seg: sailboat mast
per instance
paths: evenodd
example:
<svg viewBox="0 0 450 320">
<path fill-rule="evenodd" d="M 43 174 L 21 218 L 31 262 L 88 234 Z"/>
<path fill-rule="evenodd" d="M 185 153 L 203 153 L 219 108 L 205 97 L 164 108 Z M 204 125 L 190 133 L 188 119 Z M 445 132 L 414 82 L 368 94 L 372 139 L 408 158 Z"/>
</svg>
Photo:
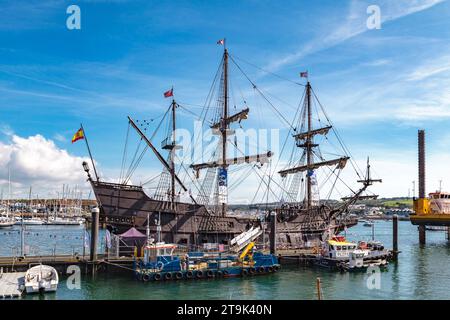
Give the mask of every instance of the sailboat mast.
<svg viewBox="0 0 450 320">
<path fill-rule="evenodd" d="M 226 48 L 225 41 L 224 39 L 224 54 L 223 73 L 224 77 L 223 78 L 224 94 L 223 113 L 222 136 L 222 167 L 223 171 L 227 171 L 227 166 L 226 162 L 227 156 L 227 151 L 226 147 L 227 143 L 227 133 L 228 125 L 227 121 L 228 117 L 228 52 Z M 222 206 L 222 216 L 226 216 L 227 206 L 226 201 L 223 201 Z"/>
<path fill-rule="evenodd" d="M 308 210 L 311 206 L 311 174 L 310 170 L 312 163 L 312 135 L 309 134 L 312 129 L 312 121 L 311 98 L 311 88 L 309 80 L 306 86 L 307 108 L 307 114 L 308 120 L 307 118 L 308 133 L 306 144 L 307 165 L 308 169 L 306 174 L 307 178 L 306 181 L 307 185 L 306 204 Z"/>
<path fill-rule="evenodd" d="M 176 103 L 174 99 L 172 102 L 172 148 L 170 154 L 170 159 L 171 165 L 170 163 L 171 171 L 171 201 L 172 209 L 175 210 L 175 153 L 175 142 L 176 120 Z"/>
<path fill-rule="evenodd" d="M 8 183 L 9 193 L 7 205 L 7 218 L 9 218 L 10 208 L 10 201 L 12 196 L 11 193 L 11 178 L 10 171 L 10 167 L 8 164 Z"/>
</svg>

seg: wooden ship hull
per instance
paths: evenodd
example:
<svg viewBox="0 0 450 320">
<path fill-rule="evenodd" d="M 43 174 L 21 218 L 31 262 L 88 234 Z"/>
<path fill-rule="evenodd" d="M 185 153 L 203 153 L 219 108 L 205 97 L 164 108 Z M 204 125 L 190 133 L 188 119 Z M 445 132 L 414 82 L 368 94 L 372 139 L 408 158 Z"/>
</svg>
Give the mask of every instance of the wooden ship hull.
<svg viewBox="0 0 450 320">
<path fill-rule="evenodd" d="M 96 181 L 90 181 L 100 207 L 100 223 L 118 235 L 133 227 L 145 233 L 147 222 L 147 216 L 149 217 L 150 233 L 155 236 L 157 232 L 157 225 L 153 222 L 160 218 L 161 224 L 161 240 L 170 243 L 193 245 L 205 243 L 218 243 L 227 244 L 229 240 L 253 226 L 261 225 L 261 221 L 255 217 L 243 217 L 211 215 L 205 206 L 196 204 L 177 202 L 173 210 L 171 201 L 163 201 L 152 199 L 146 195 L 142 187 L 138 186 L 123 185 Z M 311 220 L 310 216 L 311 212 L 305 212 L 292 218 L 288 222 L 278 219 L 277 236 L 277 243 L 279 248 L 302 248 L 320 239 L 329 226 L 327 220 L 317 216 Z M 358 221 L 346 220 L 341 223 L 332 223 L 336 232 L 341 232 L 344 228 L 354 226 Z M 265 225 L 266 235 L 269 234 L 269 228 Z M 268 235 L 264 240 L 268 241 Z"/>
</svg>

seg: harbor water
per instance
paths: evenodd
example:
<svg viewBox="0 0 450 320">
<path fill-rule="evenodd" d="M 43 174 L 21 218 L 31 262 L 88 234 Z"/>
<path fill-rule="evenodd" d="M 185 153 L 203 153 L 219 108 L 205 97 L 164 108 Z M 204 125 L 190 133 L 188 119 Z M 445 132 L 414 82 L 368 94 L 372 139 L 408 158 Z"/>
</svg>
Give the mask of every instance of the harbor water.
<svg viewBox="0 0 450 320">
<path fill-rule="evenodd" d="M 80 289 L 69 289 L 66 284 L 66 278 L 61 278 L 57 293 L 25 297 L 24 299 L 201 299 L 209 300 L 214 299 L 278 299 L 309 300 L 316 299 L 316 278 L 321 277 L 323 298 L 328 299 L 450 299 L 450 270 L 447 265 L 450 261 L 450 246 L 447 241 L 445 232 L 427 231 L 427 245 L 423 247 L 419 246 L 417 228 L 407 221 L 399 221 L 399 247 L 401 251 L 398 263 L 391 263 L 386 270 L 378 274 L 332 272 L 323 269 L 292 266 L 285 266 L 277 273 L 266 276 L 230 279 L 159 282 L 142 283 L 134 279 L 131 273 L 113 274 L 98 274 L 94 277 L 82 274 Z M 27 239 L 36 238 L 35 247 L 39 246 L 41 254 L 55 250 L 65 253 L 82 252 L 84 227 L 42 226 L 27 226 Z M 374 227 L 376 240 L 383 242 L 387 248 L 392 248 L 392 221 L 376 221 Z M 13 247 L 17 246 L 20 236 L 7 233 L 18 229 L 0 230 L 1 255 L 8 255 Z M 372 238 L 372 228 L 360 224 L 347 231 L 347 238 L 354 240 L 367 240 Z M 99 241 L 102 247 L 104 241 Z"/>
</svg>

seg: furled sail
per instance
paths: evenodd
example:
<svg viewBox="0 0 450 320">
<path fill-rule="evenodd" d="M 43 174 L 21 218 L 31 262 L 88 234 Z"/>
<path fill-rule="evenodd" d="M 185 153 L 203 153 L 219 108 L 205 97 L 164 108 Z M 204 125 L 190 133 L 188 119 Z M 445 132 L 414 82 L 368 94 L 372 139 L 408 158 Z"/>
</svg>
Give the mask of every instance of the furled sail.
<svg viewBox="0 0 450 320">
<path fill-rule="evenodd" d="M 227 118 L 226 121 L 227 124 L 237 121 L 240 121 L 248 118 L 249 108 L 247 108 Z M 219 129 L 221 126 L 221 122 L 218 122 L 211 125 L 212 130 L 213 129 Z"/>
<path fill-rule="evenodd" d="M 296 140 L 302 140 L 313 137 L 314 135 L 323 134 L 321 135 L 326 135 L 332 127 L 333 126 L 329 126 L 325 127 L 305 132 L 300 133 L 293 136 Z"/>
<path fill-rule="evenodd" d="M 261 163 L 266 163 L 270 160 L 269 159 L 273 154 L 270 150 L 266 153 L 250 156 L 246 156 L 240 157 L 230 158 L 226 160 L 226 165 L 235 165 L 239 164 L 256 162 Z M 199 164 L 195 164 L 189 166 L 196 171 L 206 168 L 211 168 L 223 166 L 223 165 L 222 161 L 218 160 L 216 161 L 208 162 Z"/>
<path fill-rule="evenodd" d="M 330 166 L 335 165 L 337 164 L 339 169 L 343 169 L 346 165 L 347 161 L 351 158 L 347 157 L 343 157 L 341 158 L 335 159 L 322 162 L 314 163 L 310 165 L 305 165 L 292 168 L 280 171 L 279 170 L 279 174 L 283 177 L 284 177 L 289 174 L 292 174 L 297 172 L 301 172 L 309 170 L 313 170 L 323 166 Z"/>
</svg>

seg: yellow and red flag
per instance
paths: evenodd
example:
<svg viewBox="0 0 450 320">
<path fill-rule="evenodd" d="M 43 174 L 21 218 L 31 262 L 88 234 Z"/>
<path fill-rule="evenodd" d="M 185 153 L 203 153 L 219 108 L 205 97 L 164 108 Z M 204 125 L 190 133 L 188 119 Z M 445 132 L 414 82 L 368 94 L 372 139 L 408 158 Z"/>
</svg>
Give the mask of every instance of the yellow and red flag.
<svg viewBox="0 0 450 320">
<path fill-rule="evenodd" d="M 80 128 L 74 135 L 72 139 L 72 143 L 73 143 L 81 139 L 84 139 L 84 132 L 82 128 Z"/>
</svg>

